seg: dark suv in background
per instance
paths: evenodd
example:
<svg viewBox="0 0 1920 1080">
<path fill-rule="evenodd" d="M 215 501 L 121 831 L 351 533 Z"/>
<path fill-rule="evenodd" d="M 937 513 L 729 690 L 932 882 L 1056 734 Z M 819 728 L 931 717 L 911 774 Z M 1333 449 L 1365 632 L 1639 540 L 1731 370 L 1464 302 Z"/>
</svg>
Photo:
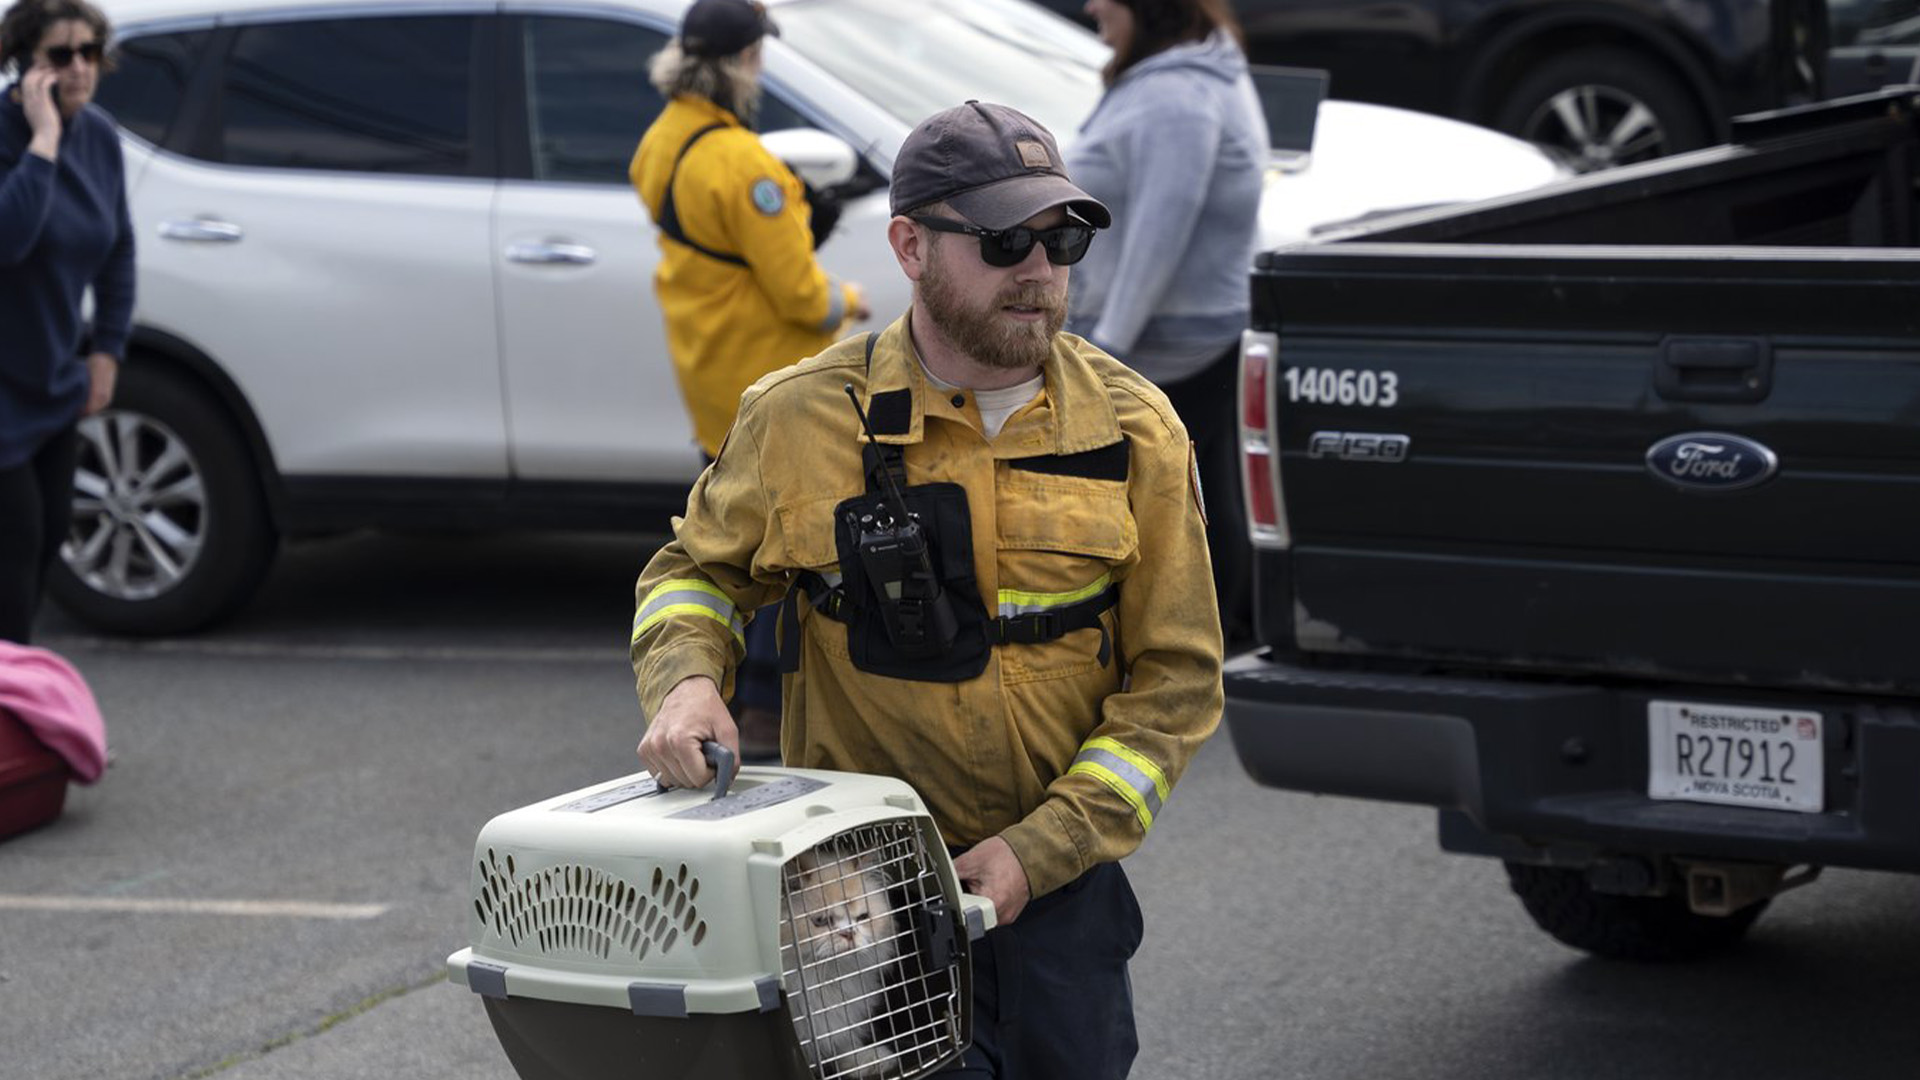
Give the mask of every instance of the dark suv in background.
<svg viewBox="0 0 1920 1080">
<path fill-rule="evenodd" d="M 1553 148 L 1582 170 L 1654 157 L 1723 140 L 1731 116 L 1871 89 L 1908 78 L 1920 45 L 1920 0 L 1233 0 L 1255 63 L 1323 68 L 1331 73 L 1330 96 L 1435 112 L 1490 126 Z M 1082 0 L 1042 0 L 1049 8 L 1083 21 Z"/>
</svg>

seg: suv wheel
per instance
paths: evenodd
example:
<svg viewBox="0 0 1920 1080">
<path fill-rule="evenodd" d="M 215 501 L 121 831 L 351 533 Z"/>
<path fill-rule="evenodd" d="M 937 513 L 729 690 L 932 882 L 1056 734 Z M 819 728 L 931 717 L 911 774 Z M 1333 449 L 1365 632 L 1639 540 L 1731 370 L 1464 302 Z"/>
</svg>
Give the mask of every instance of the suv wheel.
<svg viewBox="0 0 1920 1080">
<path fill-rule="evenodd" d="M 1671 961 L 1697 959 L 1735 946 L 1769 904 L 1763 900 L 1724 917 L 1692 913 L 1683 896 L 1622 896 L 1594 892 L 1582 870 L 1510 862 L 1505 863 L 1511 886 L 1537 925 L 1563 944 L 1606 958 L 1639 961 Z"/>
<path fill-rule="evenodd" d="M 1650 159 L 1706 145 L 1707 131 L 1691 95 L 1677 79 L 1638 56 L 1616 49 L 1585 49 L 1546 60 L 1516 82 L 1494 116 L 1493 126 L 1547 148 L 1571 167 L 1583 172 Z"/>
<path fill-rule="evenodd" d="M 134 362 L 122 373 L 113 407 L 82 421 L 71 526 L 48 584 L 54 599 L 77 619 L 107 632 L 152 635 L 193 630 L 229 613 L 251 593 L 271 561 L 277 543 L 248 451 L 224 413 L 183 378 Z"/>
</svg>

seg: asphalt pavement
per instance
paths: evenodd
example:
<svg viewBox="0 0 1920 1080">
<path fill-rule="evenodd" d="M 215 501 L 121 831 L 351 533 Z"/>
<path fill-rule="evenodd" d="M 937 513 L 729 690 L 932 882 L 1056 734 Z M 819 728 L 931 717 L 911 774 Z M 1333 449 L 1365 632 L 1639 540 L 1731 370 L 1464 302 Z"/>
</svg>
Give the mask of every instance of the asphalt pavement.
<svg viewBox="0 0 1920 1080">
<path fill-rule="evenodd" d="M 156 642 L 106 640 L 49 613 L 41 636 L 85 671 L 109 719 L 114 762 L 100 785 L 74 789 L 59 823 L 0 845 L 0 1079 L 87 1080 L 513 1079 L 472 993 L 444 981 L 443 958 L 466 943 L 473 836 L 493 813 L 632 771 L 639 723 L 624 655 L 633 577 L 655 541 L 631 537 L 472 538 L 457 536 L 343 537 L 289 549 L 259 600 L 231 623 L 195 637 Z M 1135 1077 L 1660 1080 L 1707 1077 L 1910 1079 L 1919 1073 L 1920 879 L 1839 871 L 1777 901 L 1740 953 L 1706 964 L 1643 967 L 1593 961 L 1552 943 L 1529 924 L 1495 863 L 1438 853 L 1430 811 L 1269 791 L 1250 783 L 1223 736 L 1203 749 L 1140 853 L 1127 863 L 1149 924 L 1134 970 L 1142 1049 Z"/>
</svg>

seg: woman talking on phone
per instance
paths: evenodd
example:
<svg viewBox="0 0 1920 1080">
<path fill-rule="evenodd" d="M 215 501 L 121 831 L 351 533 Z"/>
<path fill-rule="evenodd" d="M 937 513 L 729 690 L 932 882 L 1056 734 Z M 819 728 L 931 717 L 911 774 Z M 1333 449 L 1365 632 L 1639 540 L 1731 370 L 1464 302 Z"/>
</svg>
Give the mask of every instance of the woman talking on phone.
<svg viewBox="0 0 1920 1080">
<path fill-rule="evenodd" d="M 133 239 L 125 195 L 120 147 L 113 120 L 91 101 L 105 65 L 110 25 L 99 10 L 83 0 L 17 0 L 0 19 L 0 82 L 11 76 L 14 84 L 0 98 L 0 639 L 27 643 L 47 571 L 68 530 L 77 447 L 76 422 L 108 405 L 130 328 L 134 297 Z M 91 286 L 94 304 L 90 326 L 83 318 L 83 296 Z"/>
</svg>

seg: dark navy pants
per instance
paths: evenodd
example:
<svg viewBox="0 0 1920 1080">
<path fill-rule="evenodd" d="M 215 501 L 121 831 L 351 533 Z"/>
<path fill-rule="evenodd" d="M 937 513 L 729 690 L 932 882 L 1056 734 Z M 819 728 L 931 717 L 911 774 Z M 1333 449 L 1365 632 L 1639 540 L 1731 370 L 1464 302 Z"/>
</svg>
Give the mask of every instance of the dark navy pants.
<svg viewBox="0 0 1920 1080">
<path fill-rule="evenodd" d="M 73 485 L 79 442 L 73 428 L 68 428 L 42 445 L 31 458 L 17 466 L 0 470 L 0 639 L 27 645 L 44 588 L 46 575 L 66 538 L 71 518 Z"/>
<path fill-rule="evenodd" d="M 1254 562 L 1240 482 L 1240 458 L 1242 451 L 1238 426 L 1239 345 L 1237 341 L 1207 367 L 1187 378 L 1159 383 L 1185 425 L 1195 445 L 1195 463 L 1203 489 L 1206 515 L 1206 534 L 1223 631 L 1230 653 L 1253 644 L 1251 568 Z"/>
<path fill-rule="evenodd" d="M 745 631 L 745 659 L 736 674 L 734 704 L 738 708 L 761 708 L 778 714 L 782 707 L 782 690 L 776 629 L 780 605 L 776 603 L 759 609 Z"/>
<path fill-rule="evenodd" d="M 938 1075 L 966 1080 L 1121 1080 L 1128 1075 L 1138 1049 L 1128 963 L 1143 938 L 1142 914 L 1123 870 L 1117 863 L 1104 863 L 1057 892 L 1031 902 L 1014 923 L 993 930 L 971 945 L 974 988 L 973 1043 L 962 1059 Z"/>
</svg>

